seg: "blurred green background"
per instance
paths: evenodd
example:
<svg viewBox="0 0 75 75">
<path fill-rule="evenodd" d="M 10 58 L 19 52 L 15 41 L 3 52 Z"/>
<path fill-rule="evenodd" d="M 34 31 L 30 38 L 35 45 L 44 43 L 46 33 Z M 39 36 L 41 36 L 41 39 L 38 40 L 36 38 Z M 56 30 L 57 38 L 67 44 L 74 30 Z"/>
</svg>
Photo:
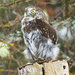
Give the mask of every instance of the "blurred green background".
<svg viewBox="0 0 75 75">
<path fill-rule="evenodd" d="M 48 19 L 50 24 L 56 29 L 58 36 L 58 45 L 60 49 L 60 52 L 58 58 L 59 60 L 66 59 L 69 63 L 69 65 L 70 75 L 75 75 L 75 0 L 0 0 L 0 75 L 17 75 L 17 68 L 23 65 L 25 65 L 26 61 L 24 57 L 23 52 L 24 51 L 26 46 L 25 45 L 23 39 L 23 35 L 21 31 L 21 20 L 23 16 L 25 7 L 33 5 L 34 6 L 41 8 L 45 13 Z"/>
</svg>

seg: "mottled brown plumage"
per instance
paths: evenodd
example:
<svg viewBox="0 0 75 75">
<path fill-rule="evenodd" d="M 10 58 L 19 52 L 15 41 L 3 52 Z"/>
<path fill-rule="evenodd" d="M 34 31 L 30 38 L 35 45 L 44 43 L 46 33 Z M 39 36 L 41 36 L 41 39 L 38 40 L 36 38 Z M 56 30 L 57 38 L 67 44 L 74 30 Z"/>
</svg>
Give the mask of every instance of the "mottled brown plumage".
<svg viewBox="0 0 75 75">
<path fill-rule="evenodd" d="M 48 24 L 41 20 L 36 20 L 36 22 L 38 26 L 38 28 L 42 31 L 43 35 L 47 38 L 50 38 L 54 44 L 56 43 L 57 39 L 56 31 Z"/>
</svg>

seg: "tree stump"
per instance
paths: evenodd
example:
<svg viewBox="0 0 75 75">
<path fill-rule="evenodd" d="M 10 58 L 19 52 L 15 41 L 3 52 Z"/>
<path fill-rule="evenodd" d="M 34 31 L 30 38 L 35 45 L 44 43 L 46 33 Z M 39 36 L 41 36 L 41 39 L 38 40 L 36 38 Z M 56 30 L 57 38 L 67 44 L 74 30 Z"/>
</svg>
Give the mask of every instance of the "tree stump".
<svg viewBox="0 0 75 75">
<path fill-rule="evenodd" d="M 35 63 L 31 65 L 24 66 L 18 69 L 18 75 L 69 75 L 69 69 L 68 64 L 66 60 L 61 60 L 63 61 L 56 60 L 58 61 L 52 61 L 46 62 L 42 64 Z"/>
</svg>

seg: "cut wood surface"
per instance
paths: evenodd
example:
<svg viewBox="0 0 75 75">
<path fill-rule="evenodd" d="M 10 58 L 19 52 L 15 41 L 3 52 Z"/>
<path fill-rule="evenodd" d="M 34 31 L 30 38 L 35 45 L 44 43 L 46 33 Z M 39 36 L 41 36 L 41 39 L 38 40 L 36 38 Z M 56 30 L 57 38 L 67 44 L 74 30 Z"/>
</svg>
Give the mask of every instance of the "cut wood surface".
<svg viewBox="0 0 75 75">
<path fill-rule="evenodd" d="M 69 70 L 67 69 L 69 69 L 67 61 L 63 60 L 64 61 L 53 61 L 55 62 L 50 61 L 49 63 L 44 63 L 45 75 L 69 75 Z"/>
<path fill-rule="evenodd" d="M 28 65 L 24 67 L 24 66 L 18 69 L 18 75 L 69 75 L 69 69 L 67 61 L 65 60 L 59 61 L 61 60 L 56 60 L 58 61 L 52 61 L 46 62 L 42 64 L 35 63 L 31 65 Z"/>
</svg>

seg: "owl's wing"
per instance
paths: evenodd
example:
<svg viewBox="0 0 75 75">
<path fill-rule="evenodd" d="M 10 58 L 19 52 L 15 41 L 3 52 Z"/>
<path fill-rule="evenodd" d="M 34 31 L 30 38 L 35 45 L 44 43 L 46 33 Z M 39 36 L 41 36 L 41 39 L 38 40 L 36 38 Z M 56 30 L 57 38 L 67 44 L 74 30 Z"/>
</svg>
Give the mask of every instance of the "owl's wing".
<svg viewBox="0 0 75 75">
<path fill-rule="evenodd" d="M 49 38 L 51 39 L 54 44 L 56 44 L 57 40 L 57 35 L 55 29 L 53 29 L 50 25 L 39 19 L 36 19 L 36 23 L 38 28 L 42 33 L 44 37 Z"/>
</svg>

